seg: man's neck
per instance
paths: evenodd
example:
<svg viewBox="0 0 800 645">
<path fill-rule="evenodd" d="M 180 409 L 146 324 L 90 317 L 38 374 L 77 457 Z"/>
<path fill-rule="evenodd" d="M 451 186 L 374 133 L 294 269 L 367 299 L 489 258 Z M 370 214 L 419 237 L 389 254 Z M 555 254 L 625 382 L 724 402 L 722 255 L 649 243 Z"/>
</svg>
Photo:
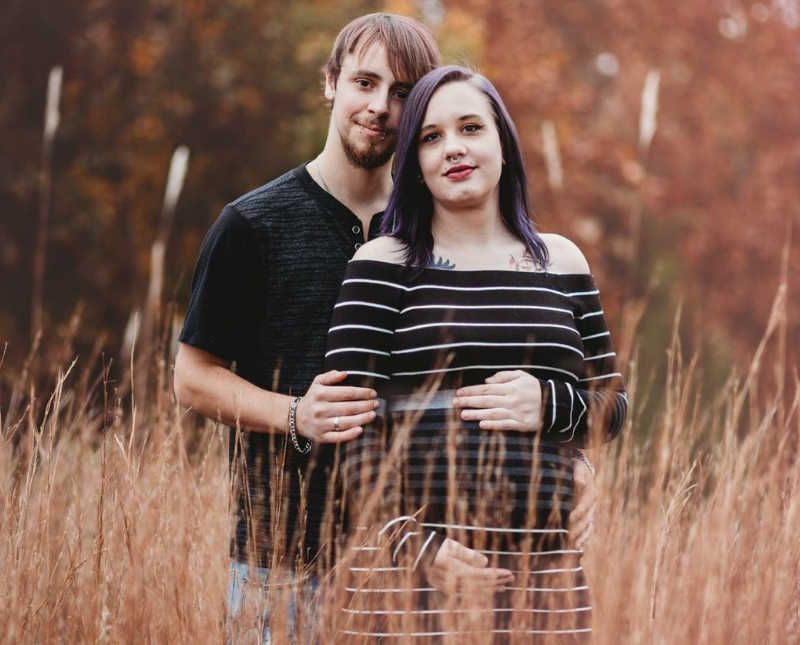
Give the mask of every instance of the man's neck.
<svg viewBox="0 0 800 645">
<path fill-rule="evenodd" d="M 389 162 L 375 169 L 366 169 L 355 166 L 347 157 L 340 145 L 331 144 L 329 137 L 325 147 L 318 157 L 309 164 L 311 174 L 315 181 L 339 201 L 352 210 L 364 225 L 364 230 L 368 230 L 370 218 L 376 213 L 385 209 L 392 188 L 391 163 Z"/>
</svg>

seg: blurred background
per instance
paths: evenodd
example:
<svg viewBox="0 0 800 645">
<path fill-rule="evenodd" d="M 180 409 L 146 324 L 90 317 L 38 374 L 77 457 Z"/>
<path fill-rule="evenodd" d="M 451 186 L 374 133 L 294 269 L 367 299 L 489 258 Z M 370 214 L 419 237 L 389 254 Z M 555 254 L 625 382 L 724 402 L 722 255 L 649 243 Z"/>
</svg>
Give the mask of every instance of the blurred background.
<svg viewBox="0 0 800 645">
<path fill-rule="evenodd" d="M 314 156 L 321 148 L 328 123 L 320 69 L 341 26 L 362 13 L 385 10 L 421 18 L 437 36 L 446 62 L 471 63 L 496 83 L 521 133 L 531 180 L 530 190 L 541 230 L 567 234 L 585 251 L 601 288 L 613 333 L 655 383 L 680 310 L 679 338 L 690 354 L 700 349 L 701 380 L 710 390 L 750 358 L 764 331 L 783 275 L 789 324 L 776 351 L 796 353 L 800 329 L 797 277 L 800 260 L 800 0 L 734 1 L 556 0 L 282 1 L 272 0 L 6 0 L 0 9 L 0 129 L 3 153 L 0 157 L 0 353 L 5 352 L 0 395 L 18 377 L 40 329 L 37 365 L 61 365 L 67 355 L 125 357 L 137 332 L 139 341 L 176 334 L 188 301 L 193 267 L 203 235 L 226 202 Z M 165 203 L 168 172 L 174 158 L 173 191 Z"/>
</svg>

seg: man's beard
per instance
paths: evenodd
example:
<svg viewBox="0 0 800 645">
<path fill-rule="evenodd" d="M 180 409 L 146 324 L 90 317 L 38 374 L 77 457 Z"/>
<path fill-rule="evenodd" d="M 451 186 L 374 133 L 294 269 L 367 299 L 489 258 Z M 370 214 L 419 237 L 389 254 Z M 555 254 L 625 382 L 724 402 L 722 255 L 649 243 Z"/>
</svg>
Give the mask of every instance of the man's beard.
<svg viewBox="0 0 800 645">
<path fill-rule="evenodd" d="M 394 152 L 394 145 L 389 145 L 379 148 L 370 145 L 364 149 L 360 149 L 353 145 L 351 141 L 340 133 L 340 139 L 345 153 L 348 159 L 354 166 L 368 170 L 374 169 L 385 165 L 391 158 Z"/>
</svg>

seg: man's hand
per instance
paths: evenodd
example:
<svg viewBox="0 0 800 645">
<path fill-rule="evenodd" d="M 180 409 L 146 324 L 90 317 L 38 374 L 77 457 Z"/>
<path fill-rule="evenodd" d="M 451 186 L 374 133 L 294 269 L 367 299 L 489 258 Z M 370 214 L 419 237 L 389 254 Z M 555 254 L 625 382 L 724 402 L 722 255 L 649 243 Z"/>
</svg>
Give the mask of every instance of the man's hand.
<svg viewBox="0 0 800 645">
<path fill-rule="evenodd" d="M 506 585 L 513 583 L 514 579 L 512 572 L 506 569 L 492 568 L 487 568 L 488 558 L 476 550 L 471 549 L 452 539 L 446 538 L 439 549 L 432 563 L 427 567 L 426 576 L 429 583 L 440 591 L 453 594 L 478 593 L 489 590 L 497 592 L 504 590 Z"/>
<path fill-rule="evenodd" d="M 373 420 L 376 415 L 374 411 L 378 406 L 377 394 L 373 389 L 335 385 L 347 378 L 347 373 L 340 371 L 329 371 L 316 377 L 298 405 L 296 412 L 296 427 L 298 434 L 319 443 L 336 443 L 348 441 L 358 436 L 363 430 L 363 426 Z"/>
<path fill-rule="evenodd" d="M 485 384 L 464 387 L 457 390 L 453 405 L 461 409 L 461 420 L 477 420 L 481 429 L 492 430 L 509 430 L 527 432 L 538 432 L 542 426 L 542 394 L 540 381 L 528 373 L 520 370 L 513 371 L 501 371 L 486 379 Z"/>
<path fill-rule="evenodd" d="M 595 484 L 595 476 L 586 464 L 580 458 L 574 458 L 573 463 L 574 469 L 575 505 L 570 514 L 568 528 L 570 545 L 576 548 L 580 548 L 588 541 L 593 529 L 593 521 L 597 497 L 597 492 Z"/>
</svg>

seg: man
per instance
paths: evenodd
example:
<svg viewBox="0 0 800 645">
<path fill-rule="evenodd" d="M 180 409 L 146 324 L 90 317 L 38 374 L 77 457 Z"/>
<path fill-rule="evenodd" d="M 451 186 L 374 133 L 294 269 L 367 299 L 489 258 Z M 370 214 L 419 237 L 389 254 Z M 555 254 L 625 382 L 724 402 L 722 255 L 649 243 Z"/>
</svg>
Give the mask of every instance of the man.
<svg viewBox="0 0 800 645">
<path fill-rule="evenodd" d="M 377 401 L 375 391 L 337 385 L 347 374 L 334 372 L 320 374 L 331 315 L 348 260 L 363 241 L 375 235 L 391 190 L 390 162 L 405 98 L 416 80 L 440 63 L 439 51 L 428 29 L 408 17 L 372 13 L 354 20 L 339 33 L 325 68 L 325 97 L 332 103 L 329 127 L 323 152 L 313 160 L 228 204 L 205 238 L 195 272 L 191 298 L 175 363 L 175 394 L 184 405 L 242 431 L 230 432 L 229 454 L 237 492 L 236 528 L 232 546 L 232 574 L 229 613 L 238 613 L 242 599 L 240 583 L 255 572 L 264 583 L 268 574 L 272 585 L 291 581 L 313 563 L 329 564 L 320 548 L 330 544 L 333 529 L 322 522 L 334 444 L 352 439 L 374 418 Z M 452 541 L 437 556 L 428 575 L 434 585 L 456 577 L 464 583 L 491 584 L 509 572 L 486 567 L 486 557 Z"/>
</svg>

